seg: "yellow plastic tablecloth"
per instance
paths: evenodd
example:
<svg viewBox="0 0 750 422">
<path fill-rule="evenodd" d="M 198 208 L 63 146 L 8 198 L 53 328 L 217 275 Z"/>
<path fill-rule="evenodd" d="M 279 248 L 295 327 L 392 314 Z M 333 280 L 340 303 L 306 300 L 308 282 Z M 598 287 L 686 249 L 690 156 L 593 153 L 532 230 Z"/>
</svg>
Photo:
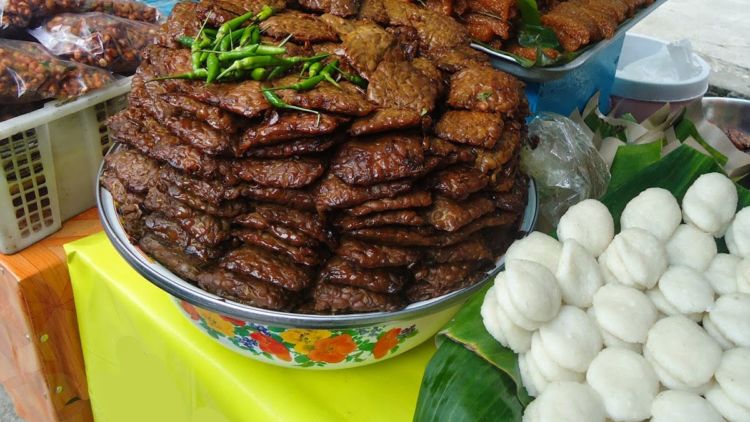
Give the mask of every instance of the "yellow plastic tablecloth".
<svg viewBox="0 0 750 422">
<path fill-rule="evenodd" d="M 254 361 L 226 349 L 187 321 L 167 294 L 140 276 L 119 256 L 102 232 L 66 245 L 93 413 L 97 422 L 268 421 L 409 421 L 412 417 L 423 372 L 435 349 L 431 341 L 405 354 L 374 365 L 346 370 L 318 371 L 282 368 Z"/>
</svg>

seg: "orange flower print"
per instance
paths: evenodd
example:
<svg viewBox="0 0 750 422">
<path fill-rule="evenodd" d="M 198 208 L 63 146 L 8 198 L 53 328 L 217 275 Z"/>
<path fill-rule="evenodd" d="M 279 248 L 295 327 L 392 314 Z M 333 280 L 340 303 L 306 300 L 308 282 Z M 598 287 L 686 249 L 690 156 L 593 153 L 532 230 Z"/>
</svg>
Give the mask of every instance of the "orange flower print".
<svg viewBox="0 0 750 422">
<path fill-rule="evenodd" d="M 373 355 L 376 359 L 380 359 L 387 355 L 389 351 L 399 344 L 398 336 L 402 330 L 399 328 L 394 328 L 380 336 L 373 349 Z"/>
<path fill-rule="evenodd" d="M 348 355 L 356 349 L 356 344 L 349 334 L 345 334 L 337 336 L 321 339 L 315 342 L 313 350 L 309 354 L 308 356 L 311 360 L 319 362 L 336 363 L 342 362 Z"/>
<path fill-rule="evenodd" d="M 197 313 L 202 317 L 208 327 L 226 336 L 230 337 L 234 336 L 234 325 L 221 318 L 218 314 L 206 310 L 200 309 L 196 309 Z"/>
<path fill-rule="evenodd" d="M 222 315 L 221 317 L 225 320 L 233 324 L 233 325 L 241 327 L 245 325 L 245 321 Z"/>
<path fill-rule="evenodd" d="M 292 360 L 289 352 L 283 344 L 269 336 L 259 332 L 254 332 L 249 336 L 253 339 L 257 341 L 260 349 L 265 352 L 275 356 L 280 359 L 288 362 Z"/>
<path fill-rule="evenodd" d="M 185 312 L 189 315 L 191 319 L 196 321 L 200 319 L 200 315 L 199 314 L 194 306 L 184 301 L 180 301 L 180 305 Z"/>
</svg>

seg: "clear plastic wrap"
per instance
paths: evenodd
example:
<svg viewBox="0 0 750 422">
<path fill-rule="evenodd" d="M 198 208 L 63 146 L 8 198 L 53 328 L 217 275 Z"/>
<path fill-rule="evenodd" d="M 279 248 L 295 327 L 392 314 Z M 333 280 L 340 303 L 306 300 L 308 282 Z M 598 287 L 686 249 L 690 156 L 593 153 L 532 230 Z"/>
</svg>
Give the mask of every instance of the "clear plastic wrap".
<svg viewBox="0 0 750 422">
<path fill-rule="evenodd" d="M 30 42 L 0 39 L 0 104 L 17 104 L 49 99 L 70 99 L 81 95 L 94 89 L 98 89 L 113 81 L 113 76 L 107 71 L 73 62 L 58 59 L 40 45 Z"/>
<path fill-rule="evenodd" d="M 557 114 L 544 112 L 536 115 L 527 127 L 532 147 L 526 145 L 521 153 L 521 166 L 526 173 L 535 179 L 540 197 L 540 222 L 550 228 L 556 226 L 560 218 L 569 207 L 585 199 L 593 198 L 597 199 L 605 193 L 610 179 L 610 174 L 607 166 L 595 147 L 590 136 L 576 123 L 565 117 Z"/>
<path fill-rule="evenodd" d="M 53 54 L 64 59 L 102 68 L 118 73 L 133 73 L 140 63 L 140 56 L 147 45 L 154 43 L 158 35 L 158 25 L 130 20 L 98 12 L 81 14 L 63 14 L 55 16 L 39 27 L 28 32 Z"/>
<path fill-rule="evenodd" d="M 137 0 L 2 0 L 0 4 L 0 30 L 13 29 L 22 29 L 28 27 L 32 21 L 50 17 L 62 13 L 73 12 L 77 13 L 92 12 L 102 12 L 128 19 L 153 23 L 159 21 L 160 15 L 157 9 Z"/>
</svg>

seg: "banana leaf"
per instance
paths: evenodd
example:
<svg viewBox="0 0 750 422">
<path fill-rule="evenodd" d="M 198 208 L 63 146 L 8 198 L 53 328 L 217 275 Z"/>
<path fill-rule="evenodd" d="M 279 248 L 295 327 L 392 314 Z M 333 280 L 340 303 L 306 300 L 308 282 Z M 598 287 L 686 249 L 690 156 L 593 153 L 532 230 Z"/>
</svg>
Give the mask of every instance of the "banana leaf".
<svg viewBox="0 0 750 422">
<path fill-rule="evenodd" d="M 617 150 L 611 168 L 611 177 L 608 190 L 612 190 L 617 188 L 624 184 L 628 179 L 642 169 L 656 162 L 660 159 L 662 150 L 662 141 L 656 141 L 645 144 L 629 144 L 620 146 Z"/>
<path fill-rule="evenodd" d="M 486 288 L 470 299 L 457 315 L 437 337 L 438 350 L 426 369 L 414 417 L 415 422 L 439 421 L 468 422 L 483 420 L 521 422 L 522 413 L 516 406 L 524 407 L 531 401 L 521 383 L 516 354 L 496 342 L 484 329 L 479 310 L 485 294 Z M 701 174 L 722 171 L 720 167 L 713 158 L 702 154 L 689 146 L 683 145 L 656 162 L 648 165 L 621 166 L 613 171 L 613 179 L 622 181 L 619 186 L 612 186 L 601 200 L 610 209 L 617 225 L 625 205 L 642 191 L 651 187 L 661 187 L 671 191 L 680 201 L 689 187 Z M 750 206 L 750 191 L 738 186 L 739 208 Z"/>
</svg>

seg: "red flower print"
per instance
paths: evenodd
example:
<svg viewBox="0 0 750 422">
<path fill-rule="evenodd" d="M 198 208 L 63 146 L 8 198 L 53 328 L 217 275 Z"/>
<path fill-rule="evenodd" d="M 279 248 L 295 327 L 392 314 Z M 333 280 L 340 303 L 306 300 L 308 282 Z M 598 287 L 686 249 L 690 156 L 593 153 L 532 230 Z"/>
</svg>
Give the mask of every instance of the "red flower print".
<svg viewBox="0 0 750 422">
<path fill-rule="evenodd" d="M 344 334 L 339 336 L 324 338 L 315 342 L 313 349 L 308 356 L 311 360 L 319 362 L 336 363 L 342 362 L 352 352 L 357 348 L 356 344 L 349 334 Z"/>
<path fill-rule="evenodd" d="M 380 359 L 386 355 L 387 355 L 389 351 L 399 344 L 398 337 L 402 329 L 398 328 L 394 328 L 383 334 L 379 338 L 373 349 L 373 355 L 376 359 Z"/>
<path fill-rule="evenodd" d="M 180 301 L 180 305 L 185 312 L 188 313 L 191 319 L 196 321 L 200 319 L 200 316 L 194 306 L 184 301 Z"/>
<path fill-rule="evenodd" d="M 226 316 L 221 315 L 221 318 L 231 323 L 236 326 L 240 326 L 241 327 L 245 325 L 245 321 Z"/>
<path fill-rule="evenodd" d="M 273 355 L 280 359 L 288 362 L 292 360 L 289 352 L 284 345 L 271 337 L 266 335 L 259 332 L 254 332 L 249 336 L 253 339 L 257 341 L 259 346 L 261 350 L 265 352 Z"/>
</svg>

